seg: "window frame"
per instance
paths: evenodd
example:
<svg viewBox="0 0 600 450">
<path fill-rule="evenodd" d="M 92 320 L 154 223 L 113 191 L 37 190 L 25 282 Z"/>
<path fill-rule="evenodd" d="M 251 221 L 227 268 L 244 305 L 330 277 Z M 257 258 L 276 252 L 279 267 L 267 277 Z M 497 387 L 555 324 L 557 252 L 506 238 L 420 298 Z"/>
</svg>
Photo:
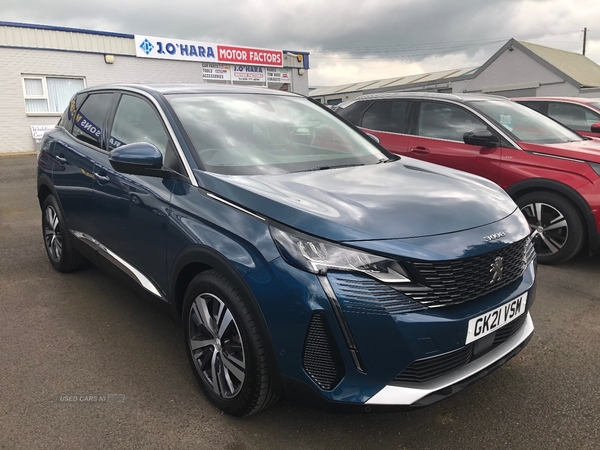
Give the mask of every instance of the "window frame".
<svg viewBox="0 0 600 450">
<path fill-rule="evenodd" d="M 45 100 L 49 111 L 50 108 L 48 87 L 47 82 L 47 78 L 79 79 L 83 81 L 83 89 L 87 89 L 86 76 L 56 75 L 47 75 L 25 74 L 21 74 L 22 89 L 26 116 L 29 117 L 39 116 L 46 117 L 58 117 L 63 115 L 64 111 L 28 112 L 26 100 Z M 28 95 L 26 90 L 25 79 L 34 79 L 41 80 L 42 83 L 43 95 Z"/>
</svg>

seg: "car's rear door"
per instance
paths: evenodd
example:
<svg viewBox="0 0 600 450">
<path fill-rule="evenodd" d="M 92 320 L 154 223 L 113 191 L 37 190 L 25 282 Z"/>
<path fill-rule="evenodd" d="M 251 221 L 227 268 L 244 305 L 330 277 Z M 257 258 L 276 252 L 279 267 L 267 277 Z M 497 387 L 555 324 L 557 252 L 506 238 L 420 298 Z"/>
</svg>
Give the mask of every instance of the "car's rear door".
<svg viewBox="0 0 600 450">
<path fill-rule="evenodd" d="M 180 171 L 180 164 L 161 116 L 153 103 L 143 96 L 131 93 L 119 93 L 111 117 L 107 131 L 107 139 L 108 151 L 98 158 L 95 170 L 94 189 L 97 194 L 97 208 L 96 225 L 98 232 L 98 239 L 109 251 L 111 262 L 123 265 L 131 272 L 129 265 L 149 279 L 153 285 L 164 292 L 167 286 L 166 257 L 167 218 L 173 180 L 156 177 L 126 174 L 118 172 L 112 168 L 109 159 L 110 151 L 120 146 L 137 142 L 148 142 L 153 144 L 162 152 L 164 164 L 176 171 Z M 149 285 L 144 285 L 148 290 L 156 294 Z M 134 274 L 134 278 L 141 279 Z"/>
<path fill-rule="evenodd" d="M 451 103 L 432 101 L 420 101 L 418 110 L 415 112 L 414 135 L 410 137 L 408 152 L 409 156 L 478 175 L 497 182 L 502 154 L 502 147 L 490 148 L 467 144 L 462 140 L 465 132 L 480 129 L 487 129 L 493 133 L 496 133 L 485 122 L 470 111 L 460 106 Z"/>
<path fill-rule="evenodd" d="M 58 136 L 52 146 L 52 156 L 55 163 L 53 167 L 53 183 L 59 198 L 68 226 L 71 231 L 84 233 L 92 237 L 96 237 L 95 217 L 95 201 L 93 189 L 93 184 L 95 161 L 102 152 L 102 133 L 105 127 L 107 113 L 113 98 L 113 93 L 91 93 L 84 98 L 75 115 L 72 125 L 72 129 L 67 130 Z"/>
<path fill-rule="evenodd" d="M 379 139 L 382 146 L 393 153 L 402 154 L 406 154 L 409 142 L 408 126 L 411 101 L 407 100 L 377 100 L 365 111 L 357 124 L 366 132 L 374 135 Z"/>
</svg>

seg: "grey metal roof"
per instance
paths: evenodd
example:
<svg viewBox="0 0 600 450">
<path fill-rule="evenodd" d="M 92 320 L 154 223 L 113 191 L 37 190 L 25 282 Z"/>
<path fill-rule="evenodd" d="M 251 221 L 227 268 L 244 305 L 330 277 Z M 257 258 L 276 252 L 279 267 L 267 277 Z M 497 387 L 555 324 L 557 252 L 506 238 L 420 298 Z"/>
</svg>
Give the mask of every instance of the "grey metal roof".
<svg viewBox="0 0 600 450">
<path fill-rule="evenodd" d="M 581 87 L 600 87 L 600 66 L 585 56 L 581 54 L 558 49 L 543 46 L 522 41 L 518 41 L 519 43 L 565 75 L 579 83 Z"/>
<path fill-rule="evenodd" d="M 8 22 L 0 22 L 0 46 L 63 50 L 107 54 L 135 56 L 135 43 L 132 35 L 127 35 L 115 33 L 104 33 L 88 30 L 41 26 L 36 26 L 29 24 L 20 24 Z"/>
<path fill-rule="evenodd" d="M 369 90 L 387 88 L 401 88 L 410 85 L 421 83 L 432 83 L 438 81 L 454 80 L 459 77 L 467 77 L 476 71 L 478 67 L 470 67 L 470 68 L 446 70 L 412 75 L 366 81 L 326 87 L 320 87 L 309 92 L 309 96 L 314 97 L 336 94 L 340 94 L 352 92 L 359 92 Z"/>
</svg>

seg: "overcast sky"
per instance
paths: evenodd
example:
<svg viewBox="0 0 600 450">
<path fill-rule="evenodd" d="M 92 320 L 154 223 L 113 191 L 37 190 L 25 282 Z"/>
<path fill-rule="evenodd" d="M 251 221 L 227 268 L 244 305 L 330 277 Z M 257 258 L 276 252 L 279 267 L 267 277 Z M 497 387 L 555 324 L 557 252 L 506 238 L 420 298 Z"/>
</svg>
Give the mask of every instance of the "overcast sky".
<svg viewBox="0 0 600 450">
<path fill-rule="evenodd" d="M 560 49 L 581 52 L 584 26 L 589 28 L 586 56 L 600 64 L 600 0 L 364 0 L 360 1 L 336 0 L 167 0 L 111 0 L 80 2 L 69 0 L 0 0 L 0 20 L 82 28 L 278 49 L 311 51 L 310 86 L 323 86 L 434 71 L 478 66 L 484 62 L 511 37 Z"/>
</svg>

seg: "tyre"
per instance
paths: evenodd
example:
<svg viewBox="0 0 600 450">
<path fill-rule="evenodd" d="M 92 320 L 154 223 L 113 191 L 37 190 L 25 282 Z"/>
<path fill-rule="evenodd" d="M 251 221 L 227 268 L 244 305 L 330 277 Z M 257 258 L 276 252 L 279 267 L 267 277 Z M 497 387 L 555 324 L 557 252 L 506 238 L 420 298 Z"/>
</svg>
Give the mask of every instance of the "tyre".
<svg viewBox="0 0 600 450">
<path fill-rule="evenodd" d="M 72 241 L 73 238 L 67 228 L 64 217 L 56 199 L 53 195 L 48 195 L 44 200 L 42 204 L 42 228 L 45 247 L 50 262 L 57 271 L 65 273 L 71 272 L 82 269 L 88 265 L 88 261 L 73 248 Z"/>
<path fill-rule="evenodd" d="M 535 234 L 535 245 L 538 256 L 538 261 L 542 264 L 555 264 L 564 262 L 573 257 L 582 249 L 585 239 L 585 229 L 584 222 L 579 210 L 571 201 L 559 194 L 545 191 L 536 191 L 524 195 L 515 201 L 525 216 Z"/>
<path fill-rule="evenodd" d="M 258 322 L 243 298 L 223 275 L 216 271 L 211 270 L 197 275 L 189 285 L 185 295 L 183 313 L 184 339 L 189 361 L 194 374 L 204 393 L 218 408 L 229 414 L 236 416 L 244 416 L 255 413 L 278 401 L 280 397 L 274 386 L 274 370 L 269 360 L 265 346 L 265 341 L 258 328 Z"/>
</svg>

